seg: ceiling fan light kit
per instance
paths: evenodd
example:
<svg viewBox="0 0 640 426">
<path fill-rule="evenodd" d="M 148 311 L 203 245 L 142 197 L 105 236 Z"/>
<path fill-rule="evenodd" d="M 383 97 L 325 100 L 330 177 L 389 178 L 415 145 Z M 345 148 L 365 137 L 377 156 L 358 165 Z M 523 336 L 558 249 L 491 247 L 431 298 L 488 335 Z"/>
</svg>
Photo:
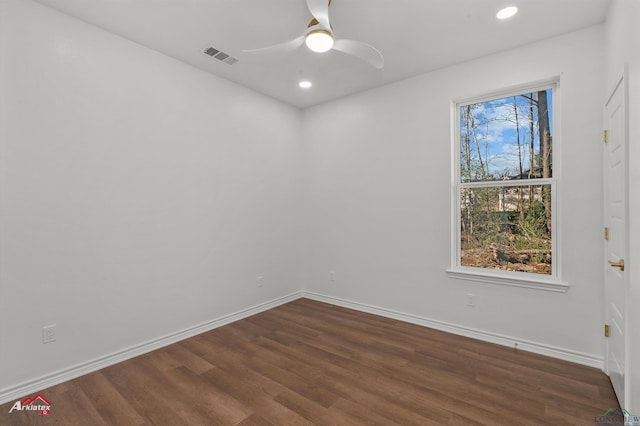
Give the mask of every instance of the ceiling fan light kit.
<svg viewBox="0 0 640 426">
<path fill-rule="evenodd" d="M 331 50 L 335 50 L 358 58 L 368 63 L 375 68 L 380 69 L 384 67 L 384 59 L 381 53 L 374 47 L 366 43 L 359 41 L 343 39 L 335 39 L 333 33 L 329 20 L 329 6 L 332 0 L 306 0 L 306 4 L 313 18 L 309 24 L 307 30 L 300 36 L 294 39 L 275 45 L 256 49 L 244 50 L 247 53 L 272 53 L 292 51 L 298 48 L 304 43 L 311 51 L 321 53 Z"/>
<path fill-rule="evenodd" d="M 334 44 L 334 40 L 333 36 L 329 31 L 322 29 L 316 29 L 311 31 L 307 34 L 305 39 L 305 43 L 308 48 L 314 52 L 321 53 L 331 50 Z"/>
</svg>

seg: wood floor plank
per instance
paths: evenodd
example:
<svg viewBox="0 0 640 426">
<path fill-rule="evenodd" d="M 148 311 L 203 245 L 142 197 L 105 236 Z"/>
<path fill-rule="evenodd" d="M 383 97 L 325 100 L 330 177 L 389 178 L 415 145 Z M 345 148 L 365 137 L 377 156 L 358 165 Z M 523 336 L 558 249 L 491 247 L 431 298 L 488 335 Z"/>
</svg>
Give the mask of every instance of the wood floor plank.
<svg viewBox="0 0 640 426">
<path fill-rule="evenodd" d="M 267 420 L 256 414 L 254 414 L 249 417 L 240 423 L 238 423 L 238 426 L 275 426 L 274 424 L 267 421 Z"/>
<path fill-rule="evenodd" d="M 98 426 L 108 426 L 108 422 L 104 420 L 89 397 L 87 396 L 82 388 L 78 387 L 65 393 L 63 398 L 59 398 L 56 403 L 56 409 L 69 414 L 67 420 L 71 424 L 81 424 L 88 418 L 92 419 L 92 424 Z"/>
<path fill-rule="evenodd" d="M 51 416 L 41 416 L 36 412 L 9 412 L 13 402 L 0 406 L 0 425 L 29 425 L 241 425 L 245 426 L 320 425 L 506 425 L 593 425 L 594 417 L 618 405 L 608 378 L 599 370 L 510 348 L 470 339 L 419 326 L 306 299 L 295 301 L 104 369 L 41 391 L 52 404 Z"/>
<path fill-rule="evenodd" d="M 277 361 L 272 354 L 265 352 L 259 357 L 255 357 L 244 364 L 248 367 L 261 372 L 261 374 L 284 385 L 287 389 L 323 407 L 328 407 L 335 402 L 337 396 L 328 389 L 318 385 L 316 379 L 319 377 L 317 372 L 311 372 L 307 370 L 302 371 L 298 371 L 277 365 Z"/>
<path fill-rule="evenodd" d="M 128 402 L 113 386 L 104 376 L 101 371 L 93 374 L 89 374 L 76 379 L 78 386 L 83 389 L 92 402 L 98 412 L 107 423 L 111 425 L 127 424 L 133 426 L 145 424 L 145 419 L 135 411 Z"/>
<path fill-rule="evenodd" d="M 292 347 L 288 351 L 290 355 L 286 361 L 291 368 L 301 371 L 311 368 L 317 371 L 322 371 L 321 375 L 315 375 L 318 384 L 330 390 L 341 398 L 353 402 L 366 404 L 370 411 L 372 418 L 384 418 L 389 422 L 399 421 L 405 425 L 418 425 L 425 424 L 427 420 L 410 409 L 390 402 L 383 386 L 376 382 L 376 375 L 369 372 L 364 373 L 363 377 L 357 376 L 357 365 L 351 365 L 352 368 L 345 368 L 331 361 L 334 357 L 308 345 L 302 350 Z"/>
<path fill-rule="evenodd" d="M 390 405 L 419 413 L 420 419 L 415 424 L 424 424 L 428 419 L 442 423 L 449 417 L 449 413 L 442 409 L 443 400 L 444 396 L 431 394 L 430 398 L 419 401 L 415 400 L 415 388 L 411 383 L 414 378 L 412 374 L 405 383 L 399 381 L 395 371 L 391 371 L 391 378 L 388 371 L 378 371 L 378 364 L 371 363 L 375 368 L 367 367 L 358 362 L 350 361 L 343 367 L 330 364 L 321 365 L 316 368 L 311 364 L 316 357 L 301 354 L 297 355 L 294 347 L 281 346 L 280 350 L 282 354 L 287 353 L 286 363 L 297 371 L 305 371 L 316 380 L 319 384 L 323 384 L 333 392 L 347 399 L 349 393 L 344 394 L 334 384 L 349 383 L 350 379 L 362 385 L 355 393 L 361 399 L 370 390 L 378 395 L 372 396 L 378 400 L 370 406 L 377 408 L 381 407 L 388 410 Z M 453 406 L 463 404 L 458 400 L 445 400 Z M 270 344 L 271 350 L 277 350 L 277 345 Z M 413 422 L 405 419 L 405 424 L 413 424 Z M 489 414 L 483 411 L 482 415 L 486 416 Z M 280 362 L 285 362 L 284 358 L 280 358 Z M 420 407 L 417 411 L 416 404 Z"/>
<path fill-rule="evenodd" d="M 141 416 L 147 419 L 149 423 L 156 425 L 166 424 L 185 425 L 189 423 L 180 414 L 180 407 L 172 402 L 172 397 L 176 394 L 169 388 L 163 388 L 153 376 L 149 376 L 147 372 L 140 368 L 143 364 L 139 363 L 137 359 L 133 359 L 104 370 L 104 375 Z"/>
<path fill-rule="evenodd" d="M 175 358 L 181 360 L 181 364 L 196 374 L 199 374 L 213 368 L 213 365 L 203 358 L 197 355 L 188 349 L 183 342 L 176 343 L 178 344 L 170 345 L 165 350 Z"/>
<path fill-rule="evenodd" d="M 408 423 L 399 423 L 387 417 L 377 416 L 373 413 L 371 409 L 352 400 L 343 398 L 339 398 L 329 409 L 329 413 L 330 418 L 343 419 L 347 417 L 356 424 L 367 424 L 373 426 L 406 426 Z M 423 423 L 424 425 L 424 419 L 422 419 Z"/>
<path fill-rule="evenodd" d="M 243 371 L 231 368 L 231 372 L 221 368 L 215 368 L 204 373 L 203 376 L 217 387 L 223 389 L 232 396 L 246 403 L 253 409 L 255 413 L 260 413 L 261 418 L 275 425 L 310 425 L 312 424 L 301 416 L 275 401 L 273 398 L 282 392 L 287 388 L 278 384 L 265 377 L 248 370 Z"/>
<path fill-rule="evenodd" d="M 274 398 L 274 400 L 303 417 L 313 424 L 331 424 L 334 422 L 328 423 L 324 421 L 324 420 L 327 415 L 327 408 L 313 401 L 306 398 L 302 395 L 296 392 L 287 389 Z"/>
<path fill-rule="evenodd" d="M 249 406 L 230 395 L 226 391 L 215 386 L 211 386 L 211 382 L 200 375 L 194 373 L 186 367 L 179 367 L 165 373 L 170 382 L 173 383 L 175 391 L 187 396 L 192 402 L 191 404 L 205 412 L 212 423 L 219 424 L 237 424 L 253 414 L 253 410 Z"/>
</svg>

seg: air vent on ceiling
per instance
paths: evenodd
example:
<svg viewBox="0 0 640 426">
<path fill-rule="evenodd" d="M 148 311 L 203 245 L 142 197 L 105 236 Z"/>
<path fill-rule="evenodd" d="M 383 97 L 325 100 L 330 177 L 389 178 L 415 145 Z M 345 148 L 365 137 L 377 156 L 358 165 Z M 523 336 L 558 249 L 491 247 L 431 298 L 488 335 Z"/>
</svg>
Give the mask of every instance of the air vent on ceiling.
<svg viewBox="0 0 640 426">
<path fill-rule="evenodd" d="M 209 47 L 204 50 L 204 53 L 221 61 L 229 65 L 232 65 L 239 61 L 235 58 L 219 50 L 212 47 Z"/>
</svg>

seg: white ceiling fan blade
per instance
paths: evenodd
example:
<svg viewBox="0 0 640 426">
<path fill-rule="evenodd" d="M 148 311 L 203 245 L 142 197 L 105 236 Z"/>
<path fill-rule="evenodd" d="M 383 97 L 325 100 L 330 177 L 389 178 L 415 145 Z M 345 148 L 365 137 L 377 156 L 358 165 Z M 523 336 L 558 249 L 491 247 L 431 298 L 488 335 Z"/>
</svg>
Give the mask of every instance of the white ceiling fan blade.
<svg viewBox="0 0 640 426">
<path fill-rule="evenodd" d="M 333 48 L 334 49 L 359 58 L 367 62 L 378 69 L 382 69 L 384 66 L 384 59 L 382 55 L 375 47 L 363 42 L 351 40 L 340 39 L 335 41 Z"/>
<path fill-rule="evenodd" d="M 318 22 L 322 26 L 328 30 L 331 29 L 329 21 L 329 0 L 307 0 L 307 6 L 312 15 Z"/>
<path fill-rule="evenodd" d="M 243 50 L 243 52 L 248 53 L 266 53 L 264 54 L 275 53 L 293 51 L 301 45 L 303 44 L 306 35 L 301 35 L 301 36 L 289 41 L 274 45 L 260 48 L 253 49 Z"/>
</svg>

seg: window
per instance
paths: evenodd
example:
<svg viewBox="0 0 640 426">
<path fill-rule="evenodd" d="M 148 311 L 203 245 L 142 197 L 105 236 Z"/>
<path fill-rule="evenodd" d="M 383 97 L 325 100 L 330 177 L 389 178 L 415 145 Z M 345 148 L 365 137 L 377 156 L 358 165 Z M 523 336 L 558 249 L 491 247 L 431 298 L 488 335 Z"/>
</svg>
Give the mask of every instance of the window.
<svg viewBox="0 0 640 426">
<path fill-rule="evenodd" d="M 503 284 L 524 285 L 532 282 L 534 287 L 551 288 L 559 283 L 556 220 L 557 177 L 554 168 L 554 152 L 558 143 L 555 133 L 554 109 L 557 95 L 556 83 L 546 83 L 490 96 L 456 103 L 453 116 L 454 124 L 454 233 L 453 268 L 448 272 L 456 277 L 494 281 Z"/>
</svg>

